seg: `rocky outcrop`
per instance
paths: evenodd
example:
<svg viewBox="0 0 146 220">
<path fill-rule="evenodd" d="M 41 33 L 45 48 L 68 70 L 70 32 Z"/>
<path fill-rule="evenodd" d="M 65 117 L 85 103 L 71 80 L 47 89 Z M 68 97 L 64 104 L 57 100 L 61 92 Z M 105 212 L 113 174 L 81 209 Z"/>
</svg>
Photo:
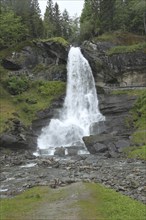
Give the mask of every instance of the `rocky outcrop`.
<svg viewBox="0 0 146 220">
<path fill-rule="evenodd" d="M 94 74 L 95 80 L 99 85 L 104 84 L 104 85 L 109 84 L 117 84 L 121 86 L 146 86 L 146 71 L 145 73 L 146 65 L 146 53 L 141 51 L 125 53 L 114 54 L 108 55 L 108 50 L 117 45 L 114 44 L 109 42 L 102 42 L 94 43 L 86 41 L 82 44 L 81 48 L 84 55 L 88 60 L 90 64 Z"/>
<path fill-rule="evenodd" d="M 88 150 L 91 154 L 97 154 L 102 153 L 107 156 L 110 157 L 115 157 L 119 156 L 119 153 L 123 152 L 123 149 L 132 145 L 131 138 L 130 140 L 131 136 L 134 130 L 134 128 L 131 123 L 129 127 L 126 122 L 128 121 L 130 117 L 130 113 L 129 112 L 133 105 L 134 105 L 136 98 L 135 96 L 130 96 L 125 94 L 123 95 L 115 95 L 104 93 L 105 94 L 99 96 L 100 100 L 99 105 L 100 106 L 100 110 L 105 117 L 106 117 L 106 121 L 98 123 L 93 125 L 92 129 L 94 134 L 88 137 L 84 137 L 83 140 Z"/>
<path fill-rule="evenodd" d="M 9 75 L 26 75 L 33 79 L 55 80 L 61 80 L 65 81 L 66 79 L 66 65 L 68 53 L 68 49 L 69 49 L 68 45 L 64 46 L 64 45 L 58 42 L 54 42 L 53 40 L 51 41 L 44 41 L 46 42 L 40 41 L 32 42 L 25 46 L 20 49 L 22 50 L 17 51 L 13 51 L 10 55 L 2 59 L 2 66 L 7 69 L 10 70 Z"/>
<path fill-rule="evenodd" d="M 24 126 L 21 121 L 15 118 L 11 119 L 6 123 L 10 123 L 9 130 L 0 135 L 0 148 L 10 148 L 12 150 L 20 150 L 25 149 L 34 150 L 35 148 L 33 142 L 32 144 L 33 138 L 33 133 L 31 129 Z"/>
</svg>

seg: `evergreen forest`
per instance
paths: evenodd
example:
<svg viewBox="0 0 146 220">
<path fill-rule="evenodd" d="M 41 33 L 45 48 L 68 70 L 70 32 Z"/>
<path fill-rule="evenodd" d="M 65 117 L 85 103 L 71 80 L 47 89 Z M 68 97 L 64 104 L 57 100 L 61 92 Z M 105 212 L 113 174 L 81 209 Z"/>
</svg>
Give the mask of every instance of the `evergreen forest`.
<svg viewBox="0 0 146 220">
<path fill-rule="evenodd" d="M 55 37 L 62 37 L 71 42 L 82 42 L 80 41 L 91 39 L 96 36 L 99 36 L 104 33 L 116 31 L 131 32 L 135 34 L 142 35 L 146 35 L 146 4 L 145 0 L 85 0 L 83 9 L 80 18 L 76 16 L 71 17 L 66 9 L 61 13 L 59 5 L 51 0 L 47 0 L 46 10 L 43 18 L 41 12 L 39 6 L 38 0 L 27 0 L 23 1 L 17 0 L 0 0 L 0 25 L 1 29 L 0 34 L 0 48 L 3 49 L 14 45 L 18 43 L 23 41 L 41 38 L 45 39 Z"/>
</svg>

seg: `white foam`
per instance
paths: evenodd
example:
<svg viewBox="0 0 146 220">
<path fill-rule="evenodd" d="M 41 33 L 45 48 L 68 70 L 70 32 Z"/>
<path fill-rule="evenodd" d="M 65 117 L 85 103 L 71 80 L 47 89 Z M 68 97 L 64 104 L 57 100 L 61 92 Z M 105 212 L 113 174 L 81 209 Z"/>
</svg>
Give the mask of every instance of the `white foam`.
<svg viewBox="0 0 146 220">
<path fill-rule="evenodd" d="M 95 122 L 104 121 L 105 117 L 100 113 L 98 106 L 98 100 L 94 80 L 90 66 L 88 62 L 84 57 L 81 52 L 79 47 L 71 47 L 68 57 L 67 74 L 68 79 L 67 80 L 67 87 L 66 96 L 63 108 L 60 112 L 59 118 L 53 118 L 48 126 L 42 129 L 42 132 L 38 139 L 38 149 L 46 149 L 47 154 L 53 155 L 56 147 L 62 147 L 60 146 L 66 147 L 73 146 L 77 142 L 81 142 L 84 146 L 84 150 L 80 151 L 81 154 L 87 154 L 87 150 L 82 139 L 83 136 L 90 136 L 90 126 Z"/>
</svg>

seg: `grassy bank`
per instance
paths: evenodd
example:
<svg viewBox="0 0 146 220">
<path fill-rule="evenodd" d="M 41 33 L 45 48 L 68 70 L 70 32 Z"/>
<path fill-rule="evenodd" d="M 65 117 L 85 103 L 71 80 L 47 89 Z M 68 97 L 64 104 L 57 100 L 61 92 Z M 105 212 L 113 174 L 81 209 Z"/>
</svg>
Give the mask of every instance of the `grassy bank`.
<svg viewBox="0 0 146 220">
<path fill-rule="evenodd" d="M 30 189 L 14 198 L 8 199 L 1 199 L 1 219 L 6 220 L 20 220 L 20 217 L 22 220 L 35 219 L 35 220 L 42 219 L 57 219 L 55 220 L 64 219 L 91 220 L 91 219 L 102 220 L 124 220 L 122 219 L 131 220 L 144 220 L 146 216 L 145 205 L 128 197 L 114 191 L 115 190 L 108 189 L 98 184 L 88 183 L 77 183 L 66 187 L 54 190 L 47 187 L 37 187 Z"/>
<path fill-rule="evenodd" d="M 0 99 L 1 111 L 0 128 L 0 132 L 3 132 L 5 130 L 9 129 L 10 124 L 8 123 L 10 118 L 18 117 L 26 126 L 30 124 L 36 117 L 36 115 L 37 111 L 42 110 L 50 106 L 53 100 L 54 100 L 60 97 L 65 91 L 66 86 L 64 82 L 56 81 L 34 81 L 29 82 L 29 85 L 26 91 L 19 92 L 21 88 L 22 91 L 22 86 L 21 84 L 19 89 L 19 86 L 15 83 L 16 84 L 12 83 L 10 85 L 11 92 L 13 92 L 13 88 L 15 88 L 14 91 L 18 91 L 18 93 L 14 95 L 9 92 L 3 85 L 0 85 L 1 97 Z"/>
<path fill-rule="evenodd" d="M 146 43 L 138 43 L 140 44 L 136 44 L 127 46 L 117 46 L 113 47 L 107 51 L 107 55 L 112 56 L 110 55 L 125 53 L 129 53 L 141 51 L 146 53 Z"/>
</svg>

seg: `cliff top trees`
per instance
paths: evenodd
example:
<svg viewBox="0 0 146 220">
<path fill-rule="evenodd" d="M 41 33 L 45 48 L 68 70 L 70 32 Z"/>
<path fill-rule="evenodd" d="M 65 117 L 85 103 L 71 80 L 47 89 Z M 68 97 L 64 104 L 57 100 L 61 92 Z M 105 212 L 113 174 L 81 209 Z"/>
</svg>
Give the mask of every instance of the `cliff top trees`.
<svg viewBox="0 0 146 220">
<path fill-rule="evenodd" d="M 85 0 L 84 7 L 82 12 L 80 21 L 81 29 L 81 38 L 82 40 L 87 39 L 91 37 L 105 32 L 117 30 L 133 32 L 135 33 L 142 34 L 146 33 L 146 1 L 144 0 Z"/>
</svg>

